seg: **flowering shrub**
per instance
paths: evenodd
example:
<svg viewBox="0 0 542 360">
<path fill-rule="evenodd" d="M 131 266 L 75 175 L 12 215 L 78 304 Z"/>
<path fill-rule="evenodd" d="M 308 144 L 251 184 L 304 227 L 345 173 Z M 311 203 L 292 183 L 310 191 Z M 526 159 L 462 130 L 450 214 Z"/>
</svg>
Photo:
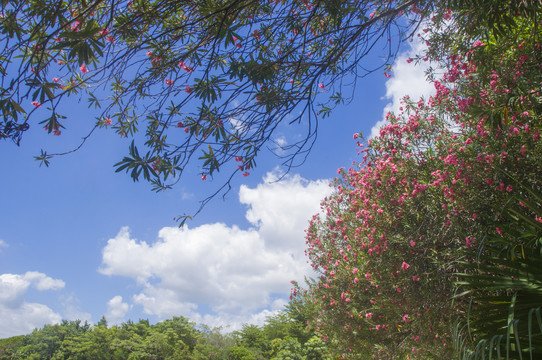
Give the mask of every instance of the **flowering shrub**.
<svg viewBox="0 0 542 360">
<path fill-rule="evenodd" d="M 459 260 L 472 261 L 483 248 L 483 239 L 488 234 L 504 237 L 499 225 L 503 222 L 498 211 L 517 191 L 516 180 L 540 189 L 542 174 L 540 135 L 541 79 L 539 29 L 518 19 L 517 31 L 511 36 L 490 37 L 484 41 L 450 33 L 435 19 L 435 26 L 428 31 L 429 51 L 423 56 L 437 62 L 445 71 L 442 75 L 430 74 L 437 93 L 426 100 L 413 101 L 406 97 L 399 114 L 388 114 L 388 124 L 381 129 L 378 137 L 358 146 L 364 160 L 347 170 L 340 170 L 340 176 L 334 183 L 336 193 L 322 202 L 323 216 L 314 216 L 307 232 L 308 255 L 313 267 L 322 276 L 309 284 L 307 292 L 294 290 L 297 300 L 306 303 L 311 316 L 309 326 L 315 329 L 346 358 L 451 358 L 451 332 L 454 319 L 466 311 L 466 300 L 459 298 L 453 301 L 455 272 L 462 270 Z M 513 249 L 514 238 L 502 239 Z M 447 20 L 453 19 L 453 14 L 446 13 Z M 535 217 L 526 210 L 523 216 Z"/>
</svg>

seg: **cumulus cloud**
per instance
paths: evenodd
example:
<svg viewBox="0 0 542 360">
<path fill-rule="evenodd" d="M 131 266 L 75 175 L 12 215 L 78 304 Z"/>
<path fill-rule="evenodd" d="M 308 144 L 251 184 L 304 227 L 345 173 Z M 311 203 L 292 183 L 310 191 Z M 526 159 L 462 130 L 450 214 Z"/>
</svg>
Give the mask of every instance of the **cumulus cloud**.
<svg viewBox="0 0 542 360">
<path fill-rule="evenodd" d="M 49 277 L 42 273 L 34 271 L 28 271 L 24 276 L 24 280 L 28 281 L 34 285 L 37 289 L 41 291 L 50 290 L 56 290 L 64 288 L 65 284 L 63 280 L 55 279 Z"/>
<path fill-rule="evenodd" d="M 133 305 L 123 302 L 122 296 L 115 296 L 107 302 L 107 312 L 105 316 L 110 324 L 118 324 L 124 321 L 126 315 L 131 309 Z"/>
<path fill-rule="evenodd" d="M 411 99 L 418 99 L 421 97 L 427 98 L 435 93 L 434 85 L 427 81 L 425 73 L 429 67 L 429 63 L 423 62 L 416 63 L 415 61 L 408 63 L 407 59 L 416 57 L 417 55 L 421 55 L 425 52 L 426 46 L 424 43 L 416 39 L 410 45 L 410 49 L 398 56 L 392 67 L 392 77 L 386 81 L 386 93 L 385 98 L 391 100 L 385 107 L 383 113 L 383 118 L 374 125 L 371 130 L 370 139 L 378 135 L 380 127 L 386 123 L 385 117 L 388 112 L 398 113 L 401 99 L 406 95 L 409 95 Z"/>
<path fill-rule="evenodd" d="M 63 288 L 66 284 L 61 280 L 52 278 L 42 273 L 33 271 L 29 271 L 23 275 L 17 274 L 0 274 L 0 320 L 0 338 L 8 337 L 28 333 L 37 327 L 40 327 L 47 323 L 55 323 L 60 322 L 61 316 L 45 305 L 37 303 L 30 303 L 25 301 L 25 295 L 31 287 L 41 291 L 50 290 L 57 290 Z"/>
<path fill-rule="evenodd" d="M 290 248 L 295 247 L 297 254 L 306 247 L 304 241 L 298 241 L 304 237 L 304 231 L 307 227 L 310 217 L 318 211 L 319 205 L 324 196 L 330 192 L 327 181 L 317 181 L 309 182 L 297 175 L 292 176 L 286 181 L 278 181 L 277 173 L 268 173 L 263 183 L 252 189 L 244 185 L 241 187 L 239 195 L 241 203 L 248 205 L 249 209 L 246 214 L 246 218 L 258 229 L 258 233 L 266 240 L 266 246 L 273 248 Z"/>
<path fill-rule="evenodd" d="M 252 226 L 246 229 L 219 223 L 207 224 L 192 228 L 186 226 L 182 228 L 165 227 L 158 232 L 159 241 L 149 242 L 133 239 L 128 228 L 122 228 L 116 237 L 109 240 L 103 251 L 101 274 L 132 277 L 142 289 L 132 297 L 133 303 L 142 306 L 145 313 L 165 318 L 175 315 L 189 316 L 193 321 L 202 322 L 215 326 L 230 324 L 241 324 L 248 321 L 257 322 L 274 313 L 290 291 L 290 279 L 300 280 L 311 271 L 304 256 L 304 232 L 311 216 L 319 211 L 319 202 L 331 191 L 327 181 L 308 181 L 298 176 L 289 176 L 277 182 L 278 174 L 268 174 L 256 188 L 241 187 L 239 193 L 240 202 L 248 206 L 246 217 Z M 203 314 L 201 305 L 212 311 Z"/>
</svg>

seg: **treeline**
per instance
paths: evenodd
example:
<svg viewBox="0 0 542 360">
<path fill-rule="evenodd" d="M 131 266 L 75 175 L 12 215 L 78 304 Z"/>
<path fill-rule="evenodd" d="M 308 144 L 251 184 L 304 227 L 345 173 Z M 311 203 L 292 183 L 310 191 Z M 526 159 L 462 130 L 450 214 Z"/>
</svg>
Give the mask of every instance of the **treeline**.
<svg viewBox="0 0 542 360">
<path fill-rule="evenodd" d="M 240 330 L 230 332 L 220 328 L 212 329 L 204 325 L 198 325 L 181 316 L 170 319 L 151 325 L 148 320 L 128 321 L 119 325 L 109 326 L 104 317 L 94 326 L 82 321 L 63 321 L 59 324 L 47 325 L 28 334 L 0 340 L 0 360 L 15 359 L 43 359 L 112 360 L 116 359 L 191 360 L 209 359 L 224 360 L 257 360 L 262 359 L 321 360 L 330 358 L 324 341 L 305 328 L 303 317 L 293 316 L 292 311 L 287 310 L 268 318 L 263 326 L 244 324 Z"/>
</svg>

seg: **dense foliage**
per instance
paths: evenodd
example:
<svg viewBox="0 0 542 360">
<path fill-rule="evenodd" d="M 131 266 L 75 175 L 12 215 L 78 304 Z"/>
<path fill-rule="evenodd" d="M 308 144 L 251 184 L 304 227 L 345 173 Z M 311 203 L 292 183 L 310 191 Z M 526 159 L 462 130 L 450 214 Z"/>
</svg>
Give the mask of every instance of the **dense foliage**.
<svg viewBox="0 0 542 360">
<path fill-rule="evenodd" d="M 380 135 L 364 144 L 358 142 L 363 161 L 342 172 L 335 184 L 336 193 L 322 203 L 323 216 L 314 216 L 307 234 L 308 254 L 320 278 L 308 283 L 308 290 L 295 289 L 296 299 L 312 312 L 310 325 L 346 357 L 357 359 L 451 358 L 453 354 L 452 339 L 455 320 L 466 325 L 462 334 L 455 326 L 455 350 L 465 357 L 500 351 L 512 358 L 528 357 L 537 358 L 542 352 L 542 322 L 539 308 L 542 303 L 540 262 L 541 258 L 542 220 L 542 146 L 540 141 L 542 100 L 542 79 L 539 17 L 541 6 L 537 4 L 533 23 L 533 11 L 518 11 L 507 17 L 506 32 L 483 23 L 494 18 L 483 13 L 487 8 L 474 9 L 467 16 L 450 11 L 426 24 L 425 35 L 429 50 L 413 61 L 432 61 L 435 68 L 429 74 L 437 93 L 427 99 L 405 99 L 399 114 L 388 114 L 388 124 L 381 128 Z"/>
<path fill-rule="evenodd" d="M 304 324 L 292 318 L 292 311 L 280 313 L 269 318 L 263 326 L 245 325 L 240 330 L 227 333 L 221 329 L 210 329 L 204 326 L 199 326 L 182 317 L 174 317 L 151 326 L 147 320 L 141 320 L 136 323 L 130 321 L 117 326 L 108 327 L 104 318 L 95 326 L 77 321 L 64 321 L 60 324 L 47 325 L 27 335 L 0 340 L 0 359 L 86 359 L 91 360 L 134 359 L 161 359 L 198 360 L 202 359 L 245 360 L 260 360 L 267 359 L 284 360 L 288 359 L 311 360 L 322 360 L 328 357 L 324 342 L 306 330 Z"/>
<path fill-rule="evenodd" d="M 365 0 L 341 1 L 316 0 L 270 1 L 235 0 L 213 1 L 131 0 L 116 1 L 2 0 L 0 4 L 0 72 L 2 79 L 0 86 L 0 138 L 10 139 L 19 144 L 27 131 L 43 130 L 53 135 L 66 136 L 70 133 L 69 103 L 75 98 L 87 102 L 95 121 L 89 125 L 89 135 L 97 128 L 110 128 L 120 136 L 134 139 L 127 156 L 116 165 L 117 171 L 127 171 L 135 181 L 141 177 L 152 182 L 155 190 L 164 190 L 179 181 L 186 166 L 196 160 L 202 180 L 224 168 L 228 174 L 248 176 L 260 152 L 267 147 L 278 150 L 288 168 L 302 161 L 315 140 L 320 119 L 329 115 L 333 107 L 351 98 L 356 80 L 376 70 L 390 66 L 402 41 L 408 37 L 432 7 L 432 2 L 420 0 L 382 1 Z M 285 145 L 277 143 L 275 134 L 280 127 L 298 124 L 299 141 Z M 47 165 L 54 154 L 44 151 L 36 158 Z M 373 49 L 379 49 L 379 61 L 366 59 Z M 144 136 L 136 135 L 143 128 Z"/>
</svg>

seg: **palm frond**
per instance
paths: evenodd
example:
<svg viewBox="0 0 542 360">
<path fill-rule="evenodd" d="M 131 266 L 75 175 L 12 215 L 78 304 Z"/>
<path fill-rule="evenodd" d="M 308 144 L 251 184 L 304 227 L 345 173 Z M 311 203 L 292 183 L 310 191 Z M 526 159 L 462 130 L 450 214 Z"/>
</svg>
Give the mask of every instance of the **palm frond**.
<svg viewBox="0 0 542 360">
<path fill-rule="evenodd" d="M 459 290 L 456 297 L 471 296 L 471 302 L 465 319 L 458 319 L 453 330 L 454 347 L 459 360 L 476 359 L 510 359 L 529 360 L 542 359 L 542 222 L 542 192 L 537 188 L 521 183 L 505 173 L 511 180 L 516 182 L 517 193 L 509 199 L 503 207 L 497 210 L 502 214 L 497 224 L 502 234 L 488 234 L 477 259 L 460 263 L 464 271 L 457 274 Z"/>
</svg>

